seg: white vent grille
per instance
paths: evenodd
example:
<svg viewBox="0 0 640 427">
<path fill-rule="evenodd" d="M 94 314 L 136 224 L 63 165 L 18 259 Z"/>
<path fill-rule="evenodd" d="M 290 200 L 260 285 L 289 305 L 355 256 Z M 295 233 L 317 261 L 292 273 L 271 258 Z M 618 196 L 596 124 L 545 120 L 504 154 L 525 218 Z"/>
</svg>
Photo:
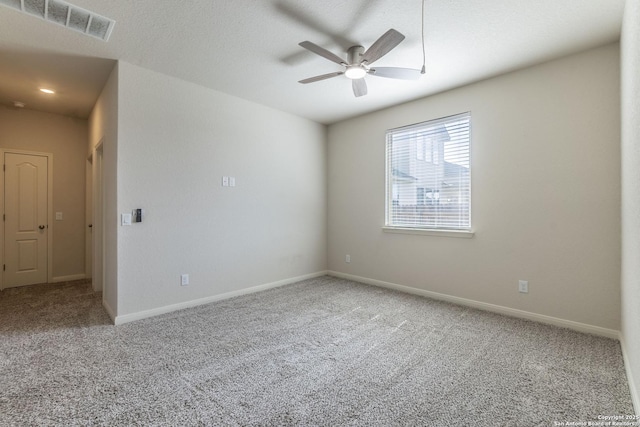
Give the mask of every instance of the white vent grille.
<svg viewBox="0 0 640 427">
<path fill-rule="evenodd" d="M 102 40 L 106 42 L 109 38 L 115 24 L 115 21 L 78 7 L 61 0 L 0 0 L 0 4 L 22 12 L 68 28 Z"/>
</svg>

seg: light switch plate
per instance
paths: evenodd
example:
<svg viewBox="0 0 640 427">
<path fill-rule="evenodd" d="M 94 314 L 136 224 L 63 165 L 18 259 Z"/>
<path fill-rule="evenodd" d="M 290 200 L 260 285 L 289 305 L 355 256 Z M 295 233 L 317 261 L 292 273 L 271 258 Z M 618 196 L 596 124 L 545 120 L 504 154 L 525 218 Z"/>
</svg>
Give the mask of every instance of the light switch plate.
<svg viewBox="0 0 640 427">
<path fill-rule="evenodd" d="M 234 187 L 236 186 L 236 182 L 235 177 L 229 177 L 229 185 L 230 187 Z"/>
<path fill-rule="evenodd" d="M 224 187 L 228 187 L 229 185 L 229 177 L 227 176 L 223 176 L 222 179 L 222 186 Z"/>
<path fill-rule="evenodd" d="M 63 212 L 56 212 L 55 217 L 55 219 L 59 221 L 62 220 L 63 220 Z"/>
<path fill-rule="evenodd" d="M 132 223 L 132 217 L 131 213 L 125 213 L 121 214 L 121 225 L 124 226 L 130 226 Z"/>
</svg>

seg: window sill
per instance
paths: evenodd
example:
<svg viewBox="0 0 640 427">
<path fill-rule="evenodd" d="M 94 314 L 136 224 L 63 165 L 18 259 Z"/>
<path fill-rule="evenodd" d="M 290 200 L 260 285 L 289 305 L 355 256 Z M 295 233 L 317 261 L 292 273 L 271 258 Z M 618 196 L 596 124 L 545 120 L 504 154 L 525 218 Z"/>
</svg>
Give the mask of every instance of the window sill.
<svg viewBox="0 0 640 427">
<path fill-rule="evenodd" d="M 403 234 L 426 235 L 443 237 L 466 238 L 471 238 L 474 236 L 474 232 L 470 231 L 443 230 L 433 229 L 413 228 L 405 227 L 383 226 L 382 228 L 384 232 L 391 233 Z"/>
</svg>

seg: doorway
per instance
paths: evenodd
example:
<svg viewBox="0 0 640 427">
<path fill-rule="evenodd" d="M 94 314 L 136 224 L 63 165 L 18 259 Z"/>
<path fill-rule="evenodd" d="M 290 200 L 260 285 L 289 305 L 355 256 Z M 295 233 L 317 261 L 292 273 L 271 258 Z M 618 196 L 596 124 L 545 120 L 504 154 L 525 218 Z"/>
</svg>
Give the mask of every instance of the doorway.
<svg viewBox="0 0 640 427">
<path fill-rule="evenodd" d="M 3 162 L 3 171 L 0 189 L 0 197 L 3 208 L 3 224 L 0 242 L 3 265 L 0 289 L 52 282 L 52 193 L 52 154 L 30 152 L 15 150 L 0 150 Z"/>
</svg>

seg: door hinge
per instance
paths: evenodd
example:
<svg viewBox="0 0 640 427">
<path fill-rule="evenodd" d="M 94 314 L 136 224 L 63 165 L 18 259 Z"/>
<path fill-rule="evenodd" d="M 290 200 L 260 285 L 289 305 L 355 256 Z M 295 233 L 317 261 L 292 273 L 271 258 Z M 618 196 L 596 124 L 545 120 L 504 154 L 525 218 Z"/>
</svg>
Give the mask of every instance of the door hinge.
<svg viewBox="0 0 640 427">
<path fill-rule="evenodd" d="M 3 264 L 3 271 L 6 271 L 6 264 Z"/>
</svg>

